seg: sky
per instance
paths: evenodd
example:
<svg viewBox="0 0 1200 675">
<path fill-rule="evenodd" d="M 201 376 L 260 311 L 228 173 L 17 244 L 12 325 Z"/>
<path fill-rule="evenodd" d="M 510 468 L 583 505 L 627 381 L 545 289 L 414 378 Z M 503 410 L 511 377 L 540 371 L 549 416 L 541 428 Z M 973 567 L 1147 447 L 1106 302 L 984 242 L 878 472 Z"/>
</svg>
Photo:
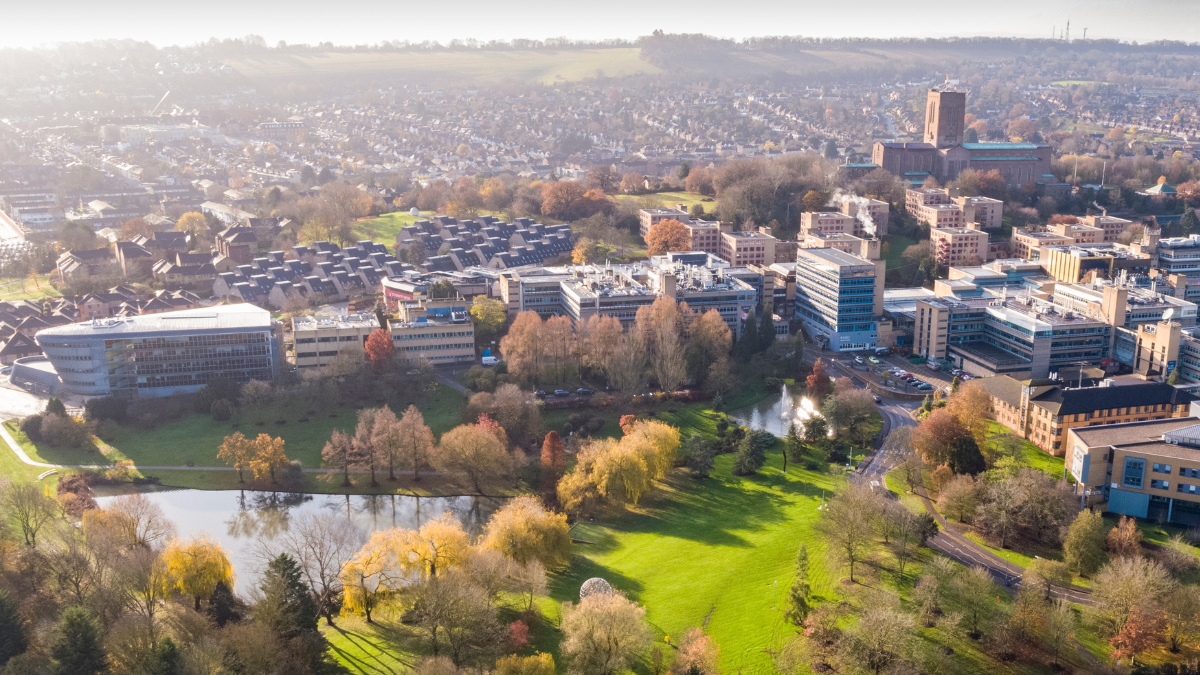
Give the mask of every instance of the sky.
<svg viewBox="0 0 1200 675">
<path fill-rule="evenodd" d="M 669 33 L 700 33 L 729 38 L 775 35 L 888 38 L 893 37 L 1002 36 L 1048 37 L 1071 21 L 1071 37 L 1103 38 L 1143 42 L 1163 39 L 1200 41 L 1200 0 L 1162 0 L 1152 3 L 1122 0 L 1005 0 L 998 2 L 927 0 L 907 3 L 896 0 L 819 0 L 691 0 L 684 2 L 609 0 L 603 4 L 556 0 L 360 0 L 344 4 L 321 0 L 210 0 L 200 3 L 165 2 L 161 0 L 6 0 L 4 9 L 5 47 L 30 47 L 107 38 L 130 38 L 162 45 L 186 45 L 209 39 L 261 35 L 272 45 L 281 40 L 293 43 L 373 44 L 385 40 L 448 42 L 452 39 L 507 40 L 516 38 L 633 39 L 659 28 Z"/>
</svg>

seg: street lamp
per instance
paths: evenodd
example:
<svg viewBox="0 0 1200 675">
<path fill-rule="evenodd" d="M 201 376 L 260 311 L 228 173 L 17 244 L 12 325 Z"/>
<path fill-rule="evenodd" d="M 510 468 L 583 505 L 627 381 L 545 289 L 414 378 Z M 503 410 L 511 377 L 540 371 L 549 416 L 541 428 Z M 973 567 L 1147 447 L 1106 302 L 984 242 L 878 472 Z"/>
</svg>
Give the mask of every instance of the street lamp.
<svg viewBox="0 0 1200 675">
<path fill-rule="evenodd" d="M 776 609 L 777 587 L 778 582 L 776 579 L 773 583 L 773 600 L 772 609 L 774 610 Z"/>
</svg>

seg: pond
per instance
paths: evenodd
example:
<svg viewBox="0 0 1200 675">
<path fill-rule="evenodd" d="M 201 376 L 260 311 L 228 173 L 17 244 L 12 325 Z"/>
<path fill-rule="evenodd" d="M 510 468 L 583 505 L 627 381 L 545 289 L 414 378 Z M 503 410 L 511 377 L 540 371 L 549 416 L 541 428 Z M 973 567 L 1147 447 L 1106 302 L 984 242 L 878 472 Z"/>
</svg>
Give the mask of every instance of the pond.
<svg viewBox="0 0 1200 675">
<path fill-rule="evenodd" d="M 783 384 L 779 396 L 769 397 L 752 406 L 729 412 L 728 416 L 738 424 L 757 430 L 764 430 L 778 437 L 786 436 L 790 423 L 795 422 L 798 433 L 803 434 L 804 421 L 821 416 L 816 410 L 812 401 L 806 397 L 789 393 L 787 385 Z"/>
<path fill-rule="evenodd" d="M 457 517 L 472 536 L 477 535 L 495 510 L 505 502 L 504 498 L 468 496 L 436 497 L 419 497 L 407 495 L 333 495 L 248 491 L 212 491 L 183 489 L 145 492 L 144 496 L 156 503 L 174 524 L 180 538 L 206 532 L 225 548 L 234 567 L 237 591 L 244 594 L 257 585 L 263 562 L 257 552 L 261 541 L 268 544 L 288 529 L 290 523 L 304 514 L 329 513 L 344 517 L 346 526 L 357 528 L 366 535 L 376 530 L 392 528 L 416 528 L 448 511 Z M 116 496 L 97 496 L 96 501 L 104 509 Z"/>
</svg>

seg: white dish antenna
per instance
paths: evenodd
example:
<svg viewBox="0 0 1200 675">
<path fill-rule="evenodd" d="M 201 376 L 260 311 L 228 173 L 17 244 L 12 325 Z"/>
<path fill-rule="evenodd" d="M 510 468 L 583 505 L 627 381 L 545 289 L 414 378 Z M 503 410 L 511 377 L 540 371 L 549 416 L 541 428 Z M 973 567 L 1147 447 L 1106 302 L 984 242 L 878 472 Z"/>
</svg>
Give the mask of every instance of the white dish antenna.
<svg viewBox="0 0 1200 675">
<path fill-rule="evenodd" d="M 1175 313 L 1175 309 L 1171 308 L 1166 310 L 1163 314 L 1162 319 L 1164 321 L 1169 321 L 1173 317 Z"/>
</svg>

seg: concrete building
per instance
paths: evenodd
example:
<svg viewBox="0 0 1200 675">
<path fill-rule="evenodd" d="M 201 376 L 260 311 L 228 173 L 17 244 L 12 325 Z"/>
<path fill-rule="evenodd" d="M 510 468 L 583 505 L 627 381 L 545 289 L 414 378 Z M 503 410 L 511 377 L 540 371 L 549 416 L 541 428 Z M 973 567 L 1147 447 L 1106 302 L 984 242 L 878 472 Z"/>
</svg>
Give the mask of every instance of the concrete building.
<svg viewBox="0 0 1200 675">
<path fill-rule="evenodd" d="M 1128 423 L 1145 420 L 1187 416 L 1190 402 L 1197 399 L 1194 395 L 1160 382 L 1151 382 L 1135 377 L 1105 379 L 1097 383 L 1090 381 L 1083 387 L 1074 386 L 1076 382 L 1049 379 L 1019 380 L 1006 376 L 982 378 L 977 382 L 992 396 L 995 419 L 1019 437 L 1026 439 L 1052 455 L 1064 456 L 1067 436 L 1071 430 L 1082 427 Z"/>
<path fill-rule="evenodd" d="M 1015 229 L 1011 238 L 1011 254 L 1017 258 L 1024 259 L 1037 259 L 1043 247 L 1069 245 L 1074 244 L 1074 239 L 1069 236 L 1056 234 L 1052 232 L 1032 231 L 1021 229 Z"/>
<path fill-rule="evenodd" d="M 848 234 L 834 233 L 811 232 L 806 235 L 797 235 L 804 237 L 800 242 L 800 248 L 830 248 L 871 260 L 879 260 L 881 242 L 877 239 L 864 239 Z"/>
<path fill-rule="evenodd" d="M 838 233 L 857 236 L 854 231 L 859 226 L 855 217 L 843 213 L 829 212 L 803 212 L 801 216 L 801 224 L 798 239 L 801 239 L 811 233 L 833 234 Z"/>
<path fill-rule="evenodd" d="M 809 331 L 827 343 L 829 349 L 843 351 L 876 348 L 878 338 L 878 326 L 883 307 L 884 262 L 867 260 L 832 248 L 799 249 L 795 268 L 796 285 L 795 316 L 803 322 Z"/>
<path fill-rule="evenodd" d="M 450 363 L 475 363 L 474 327 L 468 312 L 470 303 L 462 298 L 442 300 L 427 300 L 399 303 L 397 318 L 388 321 L 388 330 L 394 342 L 396 355 L 402 360 L 409 362 L 425 360 L 435 365 Z"/>
<path fill-rule="evenodd" d="M 980 196 L 972 197 L 956 197 L 953 201 L 963 211 L 964 223 L 977 223 L 981 229 L 994 229 L 1002 227 L 1003 201 Z"/>
<path fill-rule="evenodd" d="M 664 220 L 676 220 L 680 222 L 685 222 L 691 219 L 689 215 L 686 211 L 681 209 L 669 208 L 661 208 L 657 209 L 642 209 L 639 211 L 640 227 L 640 234 L 644 239 L 654 225 Z"/>
<path fill-rule="evenodd" d="M 1192 527 L 1200 524 L 1200 419 L 1182 416 L 1152 419 L 1165 413 L 1164 406 L 1187 408 L 1170 403 L 1128 405 L 1136 401 L 1116 401 L 1122 411 L 1138 410 L 1132 423 L 1100 426 L 1099 419 L 1089 426 L 1071 428 L 1066 443 L 1066 468 L 1075 479 L 1077 492 L 1082 504 L 1106 511 L 1158 522 L 1167 522 Z"/>
<path fill-rule="evenodd" d="M 1116 279 L 1121 272 L 1148 274 L 1151 268 L 1152 261 L 1149 255 L 1136 253 L 1129 248 L 1116 244 L 1100 244 L 1098 245 L 1077 245 L 1043 246 L 1040 250 L 1039 260 L 1047 274 L 1058 280 L 1072 283 L 1097 279 Z"/>
<path fill-rule="evenodd" d="M 839 211 L 855 219 L 853 234 L 860 237 L 876 237 L 881 238 L 887 235 L 890 212 L 890 205 L 884 201 L 851 195 L 842 195 L 839 202 Z"/>
<path fill-rule="evenodd" d="M 965 226 L 966 222 L 962 208 L 955 204 L 933 204 L 919 206 L 916 211 L 915 216 L 918 222 L 928 225 L 932 228 L 956 228 Z"/>
<path fill-rule="evenodd" d="M 939 227 L 930 229 L 931 244 L 938 265 L 981 264 L 988 259 L 989 234 L 980 230 L 962 227 Z"/>
<path fill-rule="evenodd" d="M 212 379 L 228 379 L 243 383 L 252 379 L 271 381 L 278 372 L 280 359 L 278 327 L 268 311 L 249 304 L 238 304 L 121 318 L 99 319 L 40 330 L 35 339 L 59 375 L 66 389 L 84 396 L 121 395 L 139 397 L 154 397 L 194 392 Z"/>
<path fill-rule="evenodd" d="M 916 216 L 918 209 L 923 206 L 951 204 L 951 200 L 948 190 L 941 188 L 910 188 L 905 190 L 905 210 L 911 215 Z"/>
<path fill-rule="evenodd" d="M 1085 216 L 1084 221 L 1087 225 L 1101 229 L 1103 232 L 1102 241 L 1107 242 L 1116 242 L 1120 234 L 1132 224 L 1132 221 L 1103 214 Z"/>
<path fill-rule="evenodd" d="M 362 352 L 367 338 L 380 325 L 375 314 L 350 314 L 335 316 L 305 316 L 292 318 L 292 347 L 289 361 L 298 368 L 318 368 L 330 364 L 343 352 Z"/>
<path fill-rule="evenodd" d="M 717 255 L 724 260 L 734 266 L 758 265 L 763 266 L 776 263 L 775 246 L 776 240 L 773 236 L 759 232 L 735 232 L 721 232 L 720 248 Z"/>
</svg>

